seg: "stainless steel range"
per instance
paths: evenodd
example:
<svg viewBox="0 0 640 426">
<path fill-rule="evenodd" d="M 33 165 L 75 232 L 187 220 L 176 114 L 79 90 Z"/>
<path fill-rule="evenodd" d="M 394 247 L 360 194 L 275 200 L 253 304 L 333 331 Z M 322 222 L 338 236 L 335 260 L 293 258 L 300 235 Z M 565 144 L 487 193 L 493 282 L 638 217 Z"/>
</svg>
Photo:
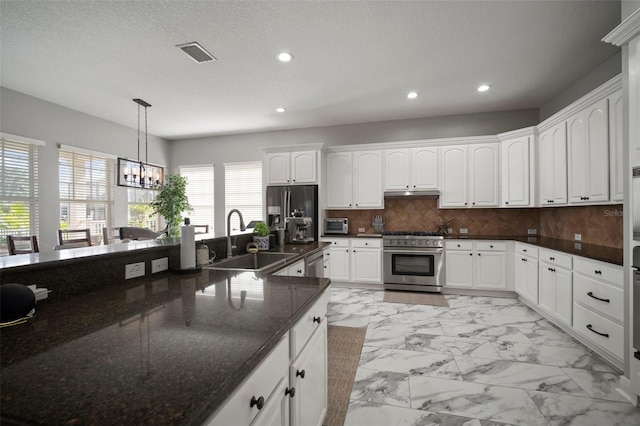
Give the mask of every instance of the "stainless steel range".
<svg viewBox="0 0 640 426">
<path fill-rule="evenodd" d="M 383 237 L 383 276 L 385 289 L 430 292 L 441 292 L 444 282 L 443 236 L 433 232 L 384 232 Z"/>
</svg>

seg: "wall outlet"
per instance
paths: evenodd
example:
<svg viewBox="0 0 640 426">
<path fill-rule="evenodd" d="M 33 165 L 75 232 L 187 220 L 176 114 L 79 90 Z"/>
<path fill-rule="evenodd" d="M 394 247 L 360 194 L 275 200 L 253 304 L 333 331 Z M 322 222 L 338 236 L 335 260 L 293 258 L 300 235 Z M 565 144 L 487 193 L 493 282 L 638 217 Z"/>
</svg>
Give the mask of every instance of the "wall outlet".
<svg viewBox="0 0 640 426">
<path fill-rule="evenodd" d="M 468 232 L 468 228 L 460 228 L 460 234 L 467 234 Z"/>
<path fill-rule="evenodd" d="M 358 228 L 358 232 L 365 232 L 365 228 Z"/>
<path fill-rule="evenodd" d="M 153 274 L 164 271 L 168 269 L 168 260 L 167 256 L 162 258 L 152 260 L 151 265 L 151 273 Z"/>
<path fill-rule="evenodd" d="M 581 241 L 581 234 L 576 233 L 574 236 L 575 241 Z"/>
<path fill-rule="evenodd" d="M 451 228 L 447 228 L 447 232 L 448 234 L 452 234 L 453 233 L 453 229 Z"/>
<path fill-rule="evenodd" d="M 533 228 L 530 228 L 527 230 L 529 235 L 533 235 L 537 234 L 537 229 Z"/>
<path fill-rule="evenodd" d="M 141 262 L 137 263 L 129 264 L 125 265 L 125 279 L 130 279 L 143 276 L 145 275 L 145 262 Z"/>
</svg>

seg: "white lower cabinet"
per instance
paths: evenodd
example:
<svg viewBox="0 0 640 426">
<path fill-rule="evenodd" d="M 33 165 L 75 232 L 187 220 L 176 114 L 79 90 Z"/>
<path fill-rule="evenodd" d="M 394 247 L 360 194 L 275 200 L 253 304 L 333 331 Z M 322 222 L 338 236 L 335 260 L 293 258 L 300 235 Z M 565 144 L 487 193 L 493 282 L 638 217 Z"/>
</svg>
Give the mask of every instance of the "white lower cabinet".
<svg viewBox="0 0 640 426">
<path fill-rule="evenodd" d="M 516 242 L 515 247 L 514 265 L 515 277 L 515 291 L 523 298 L 534 304 L 538 304 L 538 283 L 539 279 L 538 260 L 538 248 L 527 244 Z"/>
<path fill-rule="evenodd" d="M 284 377 L 279 383 L 269 401 L 269 403 L 264 406 L 251 424 L 253 426 L 288 426 L 290 423 L 290 397 L 291 399 L 288 377 Z"/>
<path fill-rule="evenodd" d="M 377 284 L 382 283 L 382 240 L 374 238 L 323 238 L 322 241 L 331 243 L 330 249 L 331 265 L 329 278 L 334 281 L 372 283 Z"/>
<path fill-rule="evenodd" d="M 304 260 L 301 260 L 293 264 L 274 273 L 274 275 L 285 276 L 297 276 L 304 277 L 306 272 Z"/>
<path fill-rule="evenodd" d="M 544 249 L 539 249 L 539 293 L 538 306 L 545 312 L 554 317 L 566 325 L 571 326 L 572 322 L 572 273 L 571 271 L 572 259 L 571 255 Z"/>
<path fill-rule="evenodd" d="M 447 240 L 445 244 L 445 255 L 446 287 L 472 288 L 494 290 L 507 290 L 506 269 L 506 243 L 501 241 Z"/>
</svg>

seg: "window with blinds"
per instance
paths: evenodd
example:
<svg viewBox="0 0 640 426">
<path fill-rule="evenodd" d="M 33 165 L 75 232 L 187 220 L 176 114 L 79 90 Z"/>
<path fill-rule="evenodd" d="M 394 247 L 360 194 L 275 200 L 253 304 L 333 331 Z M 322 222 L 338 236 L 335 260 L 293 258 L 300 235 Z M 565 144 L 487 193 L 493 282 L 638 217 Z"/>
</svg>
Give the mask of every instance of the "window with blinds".
<svg viewBox="0 0 640 426">
<path fill-rule="evenodd" d="M 147 189 L 127 188 L 128 194 L 128 225 L 134 227 L 147 228 L 156 231 L 160 231 L 159 215 L 153 213 L 153 208 L 149 205 L 155 198 L 157 194 L 157 191 Z"/>
<path fill-rule="evenodd" d="M 225 169 L 225 218 L 232 209 L 238 209 L 242 214 L 246 225 L 252 221 L 264 221 L 263 215 L 262 176 L 262 162 L 245 162 L 241 163 L 227 163 L 224 165 Z M 231 231 L 240 229 L 238 216 L 234 214 L 231 219 Z"/>
<path fill-rule="evenodd" d="M 7 255 L 6 235 L 38 236 L 39 212 L 38 187 L 38 144 L 16 140 L 3 136 L 0 139 L 0 255 Z"/>
<path fill-rule="evenodd" d="M 192 207 L 193 211 L 185 213 L 190 219 L 192 225 L 209 225 L 209 232 L 215 232 L 214 227 L 214 165 L 196 165 L 192 166 L 179 166 L 180 175 L 187 179 L 186 191 L 189 203 Z"/>
<path fill-rule="evenodd" d="M 73 151 L 62 147 L 59 152 L 60 229 L 90 229 L 93 246 L 101 243 L 103 227 L 113 227 L 113 219 L 115 180 L 115 159 L 95 153 L 90 153 L 83 151 Z"/>
</svg>

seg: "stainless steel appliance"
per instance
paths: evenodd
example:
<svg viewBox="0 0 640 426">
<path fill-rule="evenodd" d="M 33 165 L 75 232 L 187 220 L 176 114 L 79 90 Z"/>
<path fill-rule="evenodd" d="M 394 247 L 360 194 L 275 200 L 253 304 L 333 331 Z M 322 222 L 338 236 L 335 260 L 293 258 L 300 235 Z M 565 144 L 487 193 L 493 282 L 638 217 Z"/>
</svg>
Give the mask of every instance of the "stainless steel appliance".
<svg viewBox="0 0 640 426">
<path fill-rule="evenodd" d="M 304 244 L 313 242 L 314 238 L 310 234 L 312 231 L 312 227 L 313 223 L 311 217 L 286 217 L 286 230 L 288 237 L 287 243 L 302 243 Z"/>
<path fill-rule="evenodd" d="M 636 167 L 632 169 L 632 185 L 631 192 L 632 190 L 633 209 L 632 213 L 633 225 L 633 240 L 640 240 L 640 167 Z M 640 265 L 634 265 L 639 267 Z"/>
<path fill-rule="evenodd" d="M 326 218 L 324 221 L 324 234 L 348 234 L 349 230 L 349 218 Z"/>
<path fill-rule="evenodd" d="M 632 314 L 633 332 L 633 341 L 634 357 L 640 360 L 640 247 L 633 247 L 633 266 L 635 270 L 633 278 L 633 286 L 632 290 L 633 294 Z"/>
<path fill-rule="evenodd" d="M 267 219 L 270 230 L 274 232 L 278 229 L 286 227 L 286 218 L 294 216 L 293 212 L 305 212 L 299 216 L 310 217 L 312 223 L 307 233 L 307 237 L 314 239 L 311 241 L 317 241 L 319 236 L 318 223 L 318 185 L 292 185 L 290 186 L 267 186 L 266 191 Z"/>
<path fill-rule="evenodd" d="M 305 260 L 305 268 L 307 277 L 315 277 L 320 278 L 324 277 L 324 251 L 320 250 L 319 252 L 306 257 Z"/>
<path fill-rule="evenodd" d="M 441 292 L 444 284 L 444 267 L 443 248 L 444 236 L 431 232 L 383 232 L 383 280 L 385 289 L 430 292 Z"/>
</svg>

